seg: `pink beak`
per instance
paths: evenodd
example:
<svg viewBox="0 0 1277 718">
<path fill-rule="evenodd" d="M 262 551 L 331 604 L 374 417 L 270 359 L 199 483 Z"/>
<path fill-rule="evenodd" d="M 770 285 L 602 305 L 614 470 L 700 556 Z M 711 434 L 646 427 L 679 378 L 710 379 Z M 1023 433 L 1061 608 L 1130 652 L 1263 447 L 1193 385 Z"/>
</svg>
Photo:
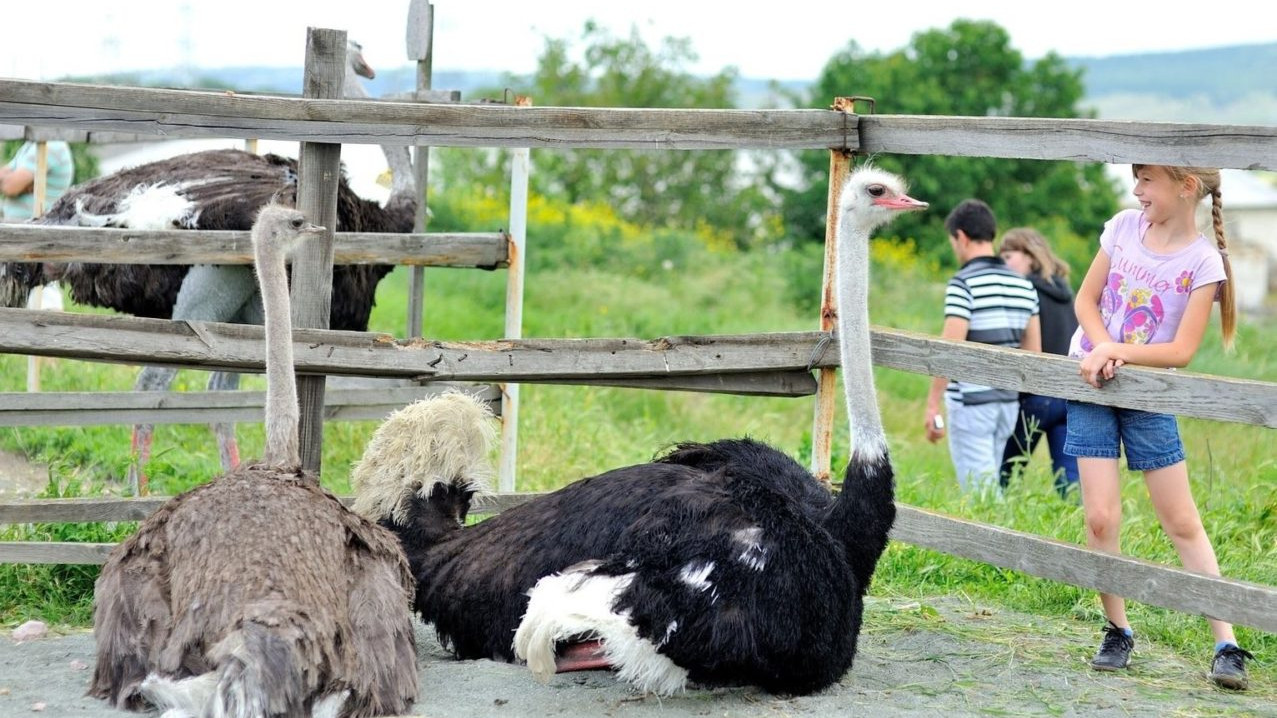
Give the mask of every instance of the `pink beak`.
<svg viewBox="0 0 1277 718">
<path fill-rule="evenodd" d="M 354 56 L 352 63 L 353 69 L 357 75 L 369 79 L 375 79 L 375 71 L 365 62 L 361 53 Z"/>
<path fill-rule="evenodd" d="M 904 194 L 894 197 L 880 198 L 873 200 L 873 204 L 893 210 L 908 211 L 914 211 L 926 209 L 930 204 L 916 199 Z"/>
</svg>

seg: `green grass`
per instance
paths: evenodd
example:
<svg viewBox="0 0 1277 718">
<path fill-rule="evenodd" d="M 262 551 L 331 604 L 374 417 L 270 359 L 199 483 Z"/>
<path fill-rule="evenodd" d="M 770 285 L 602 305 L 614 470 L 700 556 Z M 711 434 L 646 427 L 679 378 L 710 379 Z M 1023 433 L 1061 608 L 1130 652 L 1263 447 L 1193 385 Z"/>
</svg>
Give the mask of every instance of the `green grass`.
<svg viewBox="0 0 1277 718">
<path fill-rule="evenodd" d="M 525 337 L 636 336 L 811 330 L 818 325 L 808 298 L 820 282 L 818 253 L 733 255 L 700 252 L 670 270 L 630 273 L 595 267 L 543 269 L 526 277 Z M 674 441 L 752 435 L 805 460 L 809 453 L 812 401 L 586 387 L 524 385 L 519 430 L 519 490 L 547 490 L 614 467 L 644 461 Z M 1194 490 L 1226 577 L 1277 586 L 1277 463 L 1270 448 L 1271 432 L 1260 427 L 1187 419 L 1181 422 Z M 912 505 L 1074 543 L 1082 542 L 1082 510 L 1053 494 L 1044 450 L 1001 502 L 978 500 L 958 492 L 945 446 L 926 443 L 920 426 L 929 378 L 880 368 L 877 386 L 898 475 L 898 499 Z M 880 562 L 873 593 L 899 599 L 955 594 L 995 602 L 1017 611 L 1076 620 L 1098 631 L 1102 618 L 1096 593 L 898 543 L 891 546 Z M 108 427 L 31 427 L 0 430 L 0 446 L 49 465 L 53 486 L 80 493 L 117 487 L 128 463 L 128 426 Z M 426 271 L 425 336 L 449 339 L 494 339 L 502 335 L 505 274 L 434 269 Z M 76 624 L 88 622 L 93 567 L 0 566 L 0 623 L 12 624 L 31 617 Z M 871 311 L 875 324 L 937 333 L 944 278 L 897 259 L 875 269 Z M 219 469 L 211 434 L 204 426 L 158 426 L 150 475 L 156 493 L 173 493 L 213 477 Z M 1243 318 L 1236 354 L 1224 354 L 1213 328 L 1192 370 L 1277 382 L 1277 322 Z M 1139 557 L 1177 566 L 1177 557 L 1158 524 L 1139 475 L 1123 475 L 1124 551 Z M 1211 639 L 1203 619 L 1132 602 L 1129 609 L 1142 637 L 1199 663 Z M 49 363 L 42 376 L 46 390 L 126 390 L 132 387 L 134 367 L 60 360 Z M 349 491 L 349 471 L 377 424 L 345 421 L 325 426 L 324 484 L 339 492 Z M 381 284 L 371 329 L 403 335 L 408 272 L 399 269 Z M 130 527 L 71 526 L 3 528 L 5 539 L 114 541 Z M 1241 641 L 1265 660 L 1254 668 L 1255 683 L 1277 683 L 1270 656 L 1277 654 L 1277 636 L 1238 627 Z M 19 391 L 25 386 L 25 358 L 0 355 L 0 391 Z M 243 455 L 258 455 L 263 440 L 260 425 L 239 426 Z M 843 462 L 849 432 L 840 408 L 835 437 L 835 467 Z M 181 371 L 178 390 L 202 390 L 206 373 Z M 244 388 L 261 387 L 260 376 L 245 377 Z"/>
</svg>

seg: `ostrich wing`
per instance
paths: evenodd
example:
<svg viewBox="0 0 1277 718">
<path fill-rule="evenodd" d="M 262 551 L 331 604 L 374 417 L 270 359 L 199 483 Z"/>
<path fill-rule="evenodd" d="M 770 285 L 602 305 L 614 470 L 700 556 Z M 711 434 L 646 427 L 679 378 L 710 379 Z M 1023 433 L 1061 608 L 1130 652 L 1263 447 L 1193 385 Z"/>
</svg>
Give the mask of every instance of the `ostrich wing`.
<svg viewBox="0 0 1277 718">
<path fill-rule="evenodd" d="M 348 523 L 349 545 L 346 555 L 350 587 L 348 603 L 351 627 L 350 652 L 354 664 L 342 680 L 354 689 L 355 704 L 347 706 L 354 715 L 380 715 L 405 712 L 417 696 L 416 653 L 412 623 L 403 607 L 411 604 L 414 583 L 406 561 L 396 539 L 389 532 L 359 520 L 352 514 Z"/>
<path fill-rule="evenodd" d="M 97 645 L 97 662 L 88 695 L 109 701 L 114 706 L 131 710 L 141 710 L 147 706 L 136 690 L 154 664 L 159 651 L 168 642 L 173 620 L 169 607 L 168 558 L 166 527 L 174 506 L 172 502 L 161 507 L 136 533 L 112 552 L 95 585 L 95 641 Z"/>
</svg>

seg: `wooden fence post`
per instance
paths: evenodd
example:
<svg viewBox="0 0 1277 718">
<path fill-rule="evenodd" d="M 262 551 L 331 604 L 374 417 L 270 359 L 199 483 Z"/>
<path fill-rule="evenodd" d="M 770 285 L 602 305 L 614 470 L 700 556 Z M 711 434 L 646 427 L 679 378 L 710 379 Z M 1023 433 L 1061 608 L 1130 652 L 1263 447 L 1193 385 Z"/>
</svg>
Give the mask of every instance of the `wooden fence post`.
<svg viewBox="0 0 1277 718">
<path fill-rule="evenodd" d="M 42 216 L 47 195 L 48 177 L 47 142 L 40 139 L 37 143 L 36 168 L 34 178 L 32 219 Z M 37 356 L 27 356 L 27 392 L 41 392 L 40 374 L 42 365 L 46 362 L 45 358 Z M 45 308 L 44 303 L 45 285 L 33 289 L 28 308 L 37 310 Z"/>
<path fill-rule="evenodd" d="M 340 144 L 302 142 L 299 154 L 299 177 L 297 205 L 310 221 L 327 228 L 322 237 L 304 244 L 293 259 L 291 292 L 293 326 L 323 329 L 329 327 L 332 286 L 333 234 L 336 228 L 337 194 L 340 171 Z M 308 28 L 303 93 L 304 98 L 340 99 L 345 72 L 347 36 L 344 30 Z M 317 472 L 321 469 L 325 376 L 298 376 L 298 392 L 300 408 L 300 449 L 303 468 Z"/>
<path fill-rule="evenodd" d="M 528 186 L 530 171 L 530 148 L 516 148 L 511 151 L 511 193 L 510 198 L 506 310 L 504 336 L 508 339 L 522 338 L 522 315 L 524 292 Z M 502 399 L 501 421 L 502 425 L 501 446 L 498 475 L 499 491 L 514 491 L 516 482 L 519 392 L 518 383 L 502 383 L 501 387 Z M 532 107 L 531 97 L 517 97 L 515 104 L 519 107 Z"/>
<path fill-rule="evenodd" d="M 835 296 L 836 244 L 837 211 L 842 190 L 851 168 L 851 152 L 845 149 L 830 149 L 830 162 L 824 261 L 819 328 L 823 332 L 832 332 L 836 324 L 838 309 Z M 836 404 L 836 367 L 823 367 L 818 370 L 818 384 L 814 412 L 812 436 L 811 471 L 821 483 L 829 485 L 831 474 L 832 438 Z M 855 110 L 851 98 L 835 98 L 833 109 L 849 113 Z"/>
<path fill-rule="evenodd" d="M 432 89 L 432 67 L 433 5 L 427 0 L 411 0 L 407 21 L 406 40 L 408 59 L 417 62 L 417 90 L 423 91 Z M 429 146 L 415 146 L 414 157 L 414 171 L 418 199 L 414 221 L 414 232 L 424 233 L 428 220 L 427 196 L 428 192 Z M 406 337 L 416 337 L 422 335 L 424 316 L 424 267 L 415 265 L 410 269 L 410 285 Z"/>
</svg>

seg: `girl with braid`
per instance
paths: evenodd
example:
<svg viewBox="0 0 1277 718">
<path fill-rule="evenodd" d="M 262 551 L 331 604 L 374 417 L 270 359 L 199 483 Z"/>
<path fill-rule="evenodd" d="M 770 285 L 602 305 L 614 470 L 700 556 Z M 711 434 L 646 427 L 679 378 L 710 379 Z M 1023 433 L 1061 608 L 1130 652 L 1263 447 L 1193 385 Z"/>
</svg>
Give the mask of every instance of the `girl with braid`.
<svg viewBox="0 0 1277 718">
<path fill-rule="evenodd" d="M 1100 389 L 1125 363 L 1167 368 L 1187 366 L 1201 343 L 1215 301 L 1219 303 L 1224 347 L 1231 350 L 1237 315 L 1224 231 L 1219 171 L 1215 169 L 1134 164 L 1134 195 L 1142 208 L 1121 211 L 1106 223 L 1097 253 L 1075 299 L 1075 312 L 1080 325 L 1072 340 L 1069 355 L 1080 360 L 1080 374 L 1087 383 Z M 1129 470 L 1142 472 L 1156 514 L 1187 570 L 1219 576 L 1218 562 L 1191 493 L 1183 446 L 1174 416 L 1069 400 L 1065 452 L 1077 457 L 1089 547 L 1118 553 L 1121 510 L 1118 448 L 1124 449 Z M 1108 621 L 1103 641 L 1091 664 L 1097 671 L 1127 668 L 1134 641 L 1121 596 L 1100 593 Z M 1209 620 L 1216 642 L 1209 678 L 1222 687 L 1240 690 L 1247 688 L 1245 660 L 1254 656 L 1238 647 L 1231 624 Z M 1198 232 L 1195 207 L 1205 197 L 1211 197 L 1214 242 Z"/>
</svg>

